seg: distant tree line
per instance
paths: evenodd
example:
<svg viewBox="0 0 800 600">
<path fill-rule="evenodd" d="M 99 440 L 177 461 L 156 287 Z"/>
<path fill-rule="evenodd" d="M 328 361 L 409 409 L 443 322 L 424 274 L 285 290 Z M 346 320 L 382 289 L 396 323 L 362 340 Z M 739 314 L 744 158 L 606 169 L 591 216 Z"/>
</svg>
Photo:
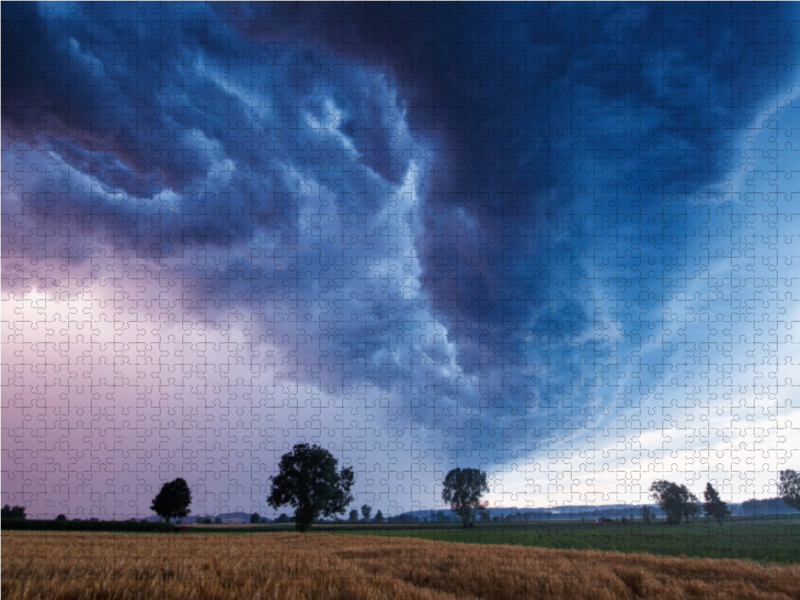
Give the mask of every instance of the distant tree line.
<svg viewBox="0 0 800 600">
<path fill-rule="evenodd" d="M 271 478 L 271 490 L 266 502 L 275 509 L 287 504 L 296 508 L 293 518 L 282 512 L 273 522 L 278 524 L 293 523 L 298 531 L 305 532 L 316 522 L 346 523 L 342 519 L 324 520 L 343 513 L 353 498 L 350 492 L 354 482 L 354 474 L 351 468 L 337 469 L 338 461 L 326 450 L 316 445 L 296 444 L 292 451 L 281 457 L 278 474 Z M 486 473 L 470 468 L 455 468 L 448 472 L 443 483 L 442 499 L 450 505 L 453 517 L 440 512 L 431 514 L 431 522 L 460 521 L 465 528 L 472 527 L 477 520 L 489 521 L 488 503 L 480 499 L 489 491 Z M 686 486 L 658 479 L 650 487 L 651 495 L 665 515 L 668 524 L 688 523 L 704 511 L 707 519 L 721 523 L 732 514 L 730 509 L 710 482 L 705 487 L 702 503 Z M 150 508 L 170 525 L 173 519 L 182 520 L 190 514 L 191 490 L 183 478 L 164 483 Z M 800 473 L 793 470 L 779 471 L 778 492 L 786 506 L 800 511 Z M 385 519 L 380 509 L 372 517 L 372 507 L 364 503 L 359 509 L 350 509 L 347 523 L 418 522 L 423 519 L 405 514 Z M 2 519 L 20 521 L 26 519 L 26 507 L 5 504 L 0 515 Z M 640 510 L 643 523 L 651 523 L 655 516 L 647 505 Z M 250 517 L 250 523 L 268 523 L 269 520 L 254 512 Z M 525 514 L 507 515 L 502 520 L 527 520 Z M 212 524 L 211 517 L 196 517 L 196 523 Z M 55 521 L 67 521 L 67 517 L 60 513 Z M 218 516 L 212 523 L 223 523 Z"/>
<path fill-rule="evenodd" d="M 710 481 L 703 492 L 704 502 L 700 502 L 698 498 L 685 486 L 664 480 L 657 480 L 650 487 L 651 496 L 656 502 L 665 515 L 668 524 L 690 523 L 693 518 L 704 512 L 708 520 L 713 519 L 720 523 L 730 516 L 731 512 L 727 504 L 722 500 Z M 645 506 L 642 510 L 642 521 L 648 524 L 654 519 L 649 507 Z"/>
<path fill-rule="evenodd" d="M 119 521 L 109 520 L 104 522 L 96 518 L 91 519 L 53 520 L 38 520 L 2 519 L 2 530 L 52 531 L 95 531 L 102 532 L 161 533 L 176 532 L 181 529 L 176 525 L 162 522 Z"/>
<path fill-rule="evenodd" d="M 22 520 L 26 519 L 26 507 L 20 506 L 16 506 L 10 507 L 7 503 L 0 511 L 0 518 L 5 519 L 17 519 Z"/>
</svg>

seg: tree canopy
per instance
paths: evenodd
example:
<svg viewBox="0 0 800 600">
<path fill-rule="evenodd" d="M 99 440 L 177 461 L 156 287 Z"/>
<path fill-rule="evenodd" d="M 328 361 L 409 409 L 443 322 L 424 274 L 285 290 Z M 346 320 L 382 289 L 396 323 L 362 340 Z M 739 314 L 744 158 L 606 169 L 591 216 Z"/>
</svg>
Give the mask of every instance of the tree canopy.
<svg viewBox="0 0 800 600">
<path fill-rule="evenodd" d="M 449 503 L 452 511 L 460 517 L 465 528 L 470 527 L 472 523 L 472 514 L 487 507 L 488 503 L 481 502 L 481 496 L 489 491 L 486 474 L 477 469 L 467 468 L 457 468 L 449 471 L 444 480 L 442 497 L 445 502 Z"/>
<path fill-rule="evenodd" d="M 361 511 L 362 517 L 364 522 L 369 522 L 372 508 L 369 505 L 365 504 L 361 506 Z"/>
<path fill-rule="evenodd" d="M 703 494 L 705 501 L 703 507 L 706 513 L 709 518 L 714 518 L 718 523 L 722 523 L 731 513 L 730 509 L 726 503 L 720 499 L 719 495 L 711 483 L 709 481 Z"/>
<path fill-rule="evenodd" d="M 694 516 L 700 514 L 701 510 L 698 498 L 683 485 L 679 485 L 665 480 L 657 480 L 650 487 L 651 496 L 667 516 L 667 523 L 674 524 L 680 523 L 685 520 L 687 522 Z"/>
<path fill-rule="evenodd" d="M 184 518 L 191 512 L 188 508 L 191 503 L 191 492 L 188 485 L 185 480 L 180 477 L 170 482 L 165 483 L 151 505 L 151 510 L 168 522 L 174 518 Z"/>
<path fill-rule="evenodd" d="M 326 450 L 316 445 L 296 444 L 291 452 L 283 455 L 279 465 L 279 474 L 271 478 L 271 492 L 267 500 L 274 509 L 287 504 L 295 507 L 295 524 L 298 531 L 305 532 L 320 515 L 327 517 L 344 512 L 345 508 L 353 499 L 349 492 L 354 482 L 354 475 L 351 468 L 344 468 L 337 473 L 338 461 Z"/>
<path fill-rule="evenodd" d="M 647 505 L 646 505 L 641 508 L 641 516 L 643 524 L 650 524 L 653 519 L 653 513 Z"/>
<path fill-rule="evenodd" d="M 778 493 L 786 505 L 796 510 L 800 510 L 800 473 L 793 470 L 784 470 L 779 473 Z"/>
</svg>

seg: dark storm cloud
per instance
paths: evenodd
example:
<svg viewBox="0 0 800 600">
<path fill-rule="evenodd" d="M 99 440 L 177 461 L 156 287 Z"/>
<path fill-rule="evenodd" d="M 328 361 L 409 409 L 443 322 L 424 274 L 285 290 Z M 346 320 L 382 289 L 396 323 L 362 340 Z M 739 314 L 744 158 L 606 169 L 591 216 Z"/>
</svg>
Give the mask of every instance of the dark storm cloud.
<svg viewBox="0 0 800 600">
<path fill-rule="evenodd" d="M 330 48 L 353 61 L 389 69 L 402 90 L 409 128 L 431 135 L 437 150 L 433 178 L 436 183 L 427 196 L 423 231 L 417 231 L 417 245 L 425 268 L 420 279 L 453 333 L 459 333 L 459 318 L 465 323 L 526 319 L 530 310 L 523 301 L 509 301 L 510 288 L 529 301 L 546 298 L 540 281 L 530 282 L 529 260 L 548 254 L 549 230 L 542 235 L 533 221 L 542 214 L 659 214 L 663 197 L 691 197 L 721 183 L 743 134 L 734 131 L 755 116 L 757 104 L 784 74 L 779 59 L 791 52 L 790 7 L 764 3 L 728 5 L 638 4 L 405 4 L 370 5 L 302 3 L 298 5 L 254 5 L 238 12 L 242 29 L 254 37 L 293 37 Z M 576 256 L 586 244 L 573 229 L 564 233 L 574 238 L 557 253 Z"/>
<path fill-rule="evenodd" d="M 460 323 L 526 320 L 530 302 L 546 298 L 528 262 L 547 253 L 548 236 L 535 222 L 541 214 L 585 213 L 599 194 L 601 213 L 659 213 L 661 194 L 693 195 L 700 186 L 718 184 L 733 151 L 730 129 L 753 115 L 755 101 L 779 74 L 772 60 L 755 60 L 754 44 L 778 58 L 782 53 L 784 20 L 771 5 L 710 6 L 508 5 L 209 5 L 165 6 L 160 20 L 147 22 L 149 11 L 125 19 L 107 3 L 71 6 L 71 12 L 87 14 L 87 22 L 44 21 L 33 6 L 5 5 L 11 23 L 3 32 L 22 58 L 3 71 L 10 84 L 4 116 L 24 125 L 25 134 L 58 122 L 77 149 L 55 144 L 69 163 L 139 198 L 166 188 L 181 192 L 183 219 L 167 223 L 162 232 L 222 244 L 253 229 L 249 218 L 268 229 L 281 221 L 291 226 L 292 202 L 267 200 L 291 195 L 277 177 L 266 177 L 261 165 L 282 162 L 275 136 L 279 134 L 232 93 L 186 73 L 200 59 L 230 65 L 225 80 L 254 88 L 281 84 L 301 91 L 335 81 L 336 105 L 350 108 L 340 125 L 358 149 L 359 161 L 396 184 L 407 168 L 411 147 L 391 142 L 390 112 L 361 93 L 351 94 L 345 67 L 307 54 L 308 67 L 273 72 L 260 80 L 235 67 L 281 62 L 274 41 L 303 43 L 370 68 L 388 69 L 398 88 L 409 128 L 432 138 L 436 157 L 415 242 L 423 264 L 422 284 L 454 335 Z M 213 189 L 201 157 L 217 142 L 230 159 L 251 166 L 260 176 L 236 181 L 236 195 Z M 323 182 L 333 186 L 344 170 L 335 164 L 335 148 L 308 147 L 306 153 L 294 144 L 295 160 L 334 160 Z M 570 243 L 556 252 L 576 255 L 584 243 L 569 229 Z M 239 202 L 240 210 L 203 219 L 219 205 Z M 135 64 L 115 65 L 118 52 L 137 54 Z M 257 59 L 240 32 L 262 43 Z M 293 115 L 282 115 L 287 130 L 302 125 Z M 137 228 L 141 207 L 124 227 Z M 621 188 L 627 192 L 623 198 L 607 198 Z M 207 140 L 192 139 L 192 131 L 203 132 Z M 164 252 L 159 239 L 152 252 Z M 220 21 L 238 23 L 228 30 Z M 80 155 L 91 146 L 92 157 Z"/>
<path fill-rule="evenodd" d="M 111 4 L 72 5 L 65 13 L 79 11 L 87 17 L 84 22 L 53 19 L 44 24 L 36 13 L 6 7 L 13 23 L 4 32 L 11 47 L 32 28 L 49 32 L 30 55 L 19 53 L 22 71 L 34 74 L 19 86 L 9 85 L 11 102 L 3 109 L 10 137 L 52 150 L 64 163 L 94 180 L 93 192 L 68 189 L 76 214 L 103 211 L 114 234 L 134 238 L 137 248 L 145 248 L 152 256 L 164 256 L 184 244 L 217 246 L 222 251 L 262 230 L 296 242 L 298 203 L 305 179 L 316 178 L 316 185 L 341 191 L 342 185 L 355 184 L 352 200 L 368 204 L 363 172 L 347 167 L 352 157 L 344 156 L 335 132 L 323 139 L 306 133 L 309 117 L 328 127 L 330 119 L 323 80 L 332 80 L 330 104 L 345 112 L 336 124 L 344 131 L 365 132 L 381 148 L 397 147 L 393 160 L 404 171 L 411 156 L 408 142 L 398 138 L 385 85 L 366 82 L 361 74 L 343 86 L 340 66 L 319 63 L 292 64 L 296 56 L 282 45 L 257 48 L 259 65 L 242 61 L 249 48 L 231 39 L 231 32 L 215 23 L 213 36 L 192 19 L 193 13 L 171 14 L 185 9 L 173 5 L 165 9 L 178 23 L 166 19 L 150 22 L 126 19 L 124 11 L 114 16 Z M 303 107 L 277 90 L 293 90 L 305 99 Z M 136 60 L 120 61 L 117 53 L 128 51 Z M 376 139 L 373 128 L 393 140 Z M 191 10 L 205 10 L 197 4 Z"/>
<path fill-rule="evenodd" d="M 574 214 L 594 213 L 610 221 L 630 213 L 659 214 L 663 196 L 691 196 L 705 186 L 718 184 L 733 152 L 731 128 L 752 117 L 756 100 L 778 75 L 774 60 L 755 60 L 754 44 L 776 58 L 782 55 L 784 21 L 770 5 L 713 6 L 505 5 L 165 5 L 156 20 L 150 10 L 122 11 L 107 2 L 58 8 L 4 4 L 6 47 L 17 49 L 4 73 L 8 101 L 2 111 L 14 138 L 45 144 L 73 168 L 140 202 L 108 198 L 105 188 L 90 194 L 70 193 L 76 215 L 105 206 L 104 224 L 115 233 L 135 240 L 136 251 L 159 257 L 197 245 L 232 249 L 238 241 L 279 226 L 291 252 L 302 224 L 297 222 L 299 183 L 280 175 L 282 162 L 304 168 L 326 188 L 342 190 L 342 177 L 359 177 L 333 139 L 328 149 L 315 138 L 302 142 L 303 115 L 284 111 L 275 130 L 279 98 L 262 115 L 245 94 L 283 89 L 324 97 L 326 84 L 342 113 L 337 124 L 357 148 L 358 161 L 393 185 L 399 182 L 411 159 L 411 135 L 396 139 L 403 126 L 431 142 L 433 161 L 413 233 L 422 268 L 419 280 L 435 311 L 456 341 L 477 334 L 497 352 L 522 339 L 540 306 L 570 291 L 552 293 L 566 274 L 552 258 L 597 254 L 574 224 Z M 398 92 L 397 109 L 405 110 L 405 123 L 396 123 L 381 87 L 372 102 L 372 85 L 336 56 L 368 70 L 387 69 Z M 354 195 L 358 202 L 372 203 L 364 179 L 355 179 Z M 287 60 L 286 43 L 308 45 L 298 53 Z M 231 181 L 218 181 L 229 165 L 240 169 Z M 307 107 L 322 121 L 330 117 L 322 105 Z M 237 280 L 253 281 L 252 267 L 245 266 Z M 174 201 L 155 197 L 166 189 L 178 195 Z M 474 352 L 463 364 L 480 361 Z"/>
</svg>

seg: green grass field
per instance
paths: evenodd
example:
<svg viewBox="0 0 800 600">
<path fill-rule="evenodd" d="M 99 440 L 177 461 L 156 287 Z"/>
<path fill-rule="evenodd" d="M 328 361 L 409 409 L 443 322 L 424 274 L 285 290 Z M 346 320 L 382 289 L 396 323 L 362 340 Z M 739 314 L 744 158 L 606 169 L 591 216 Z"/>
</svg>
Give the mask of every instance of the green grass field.
<svg viewBox="0 0 800 600">
<path fill-rule="evenodd" d="M 456 524 L 320 525 L 313 526 L 311 532 L 394 537 L 415 537 L 438 541 L 533 546 L 562 549 L 591 549 L 676 556 L 747 559 L 763 563 L 800 564 L 800 514 L 774 517 L 738 518 L 720 525 L 714 522 L 697 521 L 690 525 L 643 524 L 639 522 L 627 525 L 618 524 L 601 526 L 591 523 L 553 521 L 538 523 L 484 523 L 467 530 Z M 293 531 L 293 525 L 269 525 L 264 526 L 229 528 L 220 526 L 197 529 L 189 527 L 191 531 L 224 532 L 244 534 L 254 530 L 265 531 Z"/>
<path fill-rule="evenodd" d="M 559 549 L 590 549 L 675 556 L 746 559 L 763 563 L 800 564 L 800 514 L 763 517 L 746 517 L 730 520 L 721 525 L 699 520 L 690 525 L 668 525 L 662 522 L 646 525 L 635 521 L 629 524 L 597 525 L 592 522 L 562 521 L 527 523 L 484 523 L 467 530 L 457 524 L 418 523 L 315 525 L 309 532 L 386 537 L 413 537 L 437 541 L 530 546 Z M 165 524 L 91 523 L 39 521 L 25 521 L 18 523 L 4 523 L 4 529 L 59 530 L 77 530 L 81 525 L 99 531 L 119 531 L 122 525 L 130 525 L 130 535 L 138 534 L 132 529 L 139 525 L 156 530 L 165 528 Z M 279 525 L 227 525 L 184 526 L 179 529 L 187 533 L 224 533 L 234 535 L 244 535 L 256 532 L 295 532 L 293 524 Z M 181 532 L 166 533 L 162 535 L 181 535 Z"/>
</svg>

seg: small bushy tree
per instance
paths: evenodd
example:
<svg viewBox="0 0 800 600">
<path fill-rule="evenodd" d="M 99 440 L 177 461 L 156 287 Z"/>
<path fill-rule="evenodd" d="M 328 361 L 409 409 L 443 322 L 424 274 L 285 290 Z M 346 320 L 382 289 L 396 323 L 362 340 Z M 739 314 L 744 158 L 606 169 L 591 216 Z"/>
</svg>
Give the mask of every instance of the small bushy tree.
<svg viewBox="0 0 800 600">
<path fill-rule="evenodd" d="M 257 513 L 253 513 L 250 518 L 250 523 L 252 524 L 256 524 L 260 523 L 261 519 L 260 515 Z"/>
<path fill-rule="evenodd" d="M 718 493 L 709 481 L 704 492 L 704 499 L 703 508 L 705 511 L 708 518 L 714 518 L 720 525 L 731 513 L 731 512 L 727 504 L 721 500 Z"/>
<path fill-rule="evenodd" d="M 451 505 L 451 510 L 459 516 L 465 528 L 471 527 L 473 513 L 487 507 L 488 503 L 481 502 L 480 497 L 489 491 L 486 474 L 477 469 L 467 468 L 457 468 L 449 471 L 444 481 L 442 499 Z"/>
<path fill-rule="evenodd" d="M 358 512 L 354 507 L 349 513 L 348 522 L 353 523 L 359 522 L 358 521 Z"/>
<path fill-rule="evenodd" d="M 645 505 L 641 510 L 642 522 L 645 524 L 649 524 L 653 521 L 653 516 L 652 512 L 649 507 Z"/>
<path fill-rule="evenodd" d="M 785 470 L 779 472 L 778 494 L 787 506 L 796 510 L 800 511 L 800 473 L 793 470 Z"/>
<path fill-rule="evenodd" d="M 54 519 L 57 521 L 66 521 L 68 520 L 65 514 L 60 514 Z"/>
<path fill-rule="evenodd" d="M 381 510 L 378 510 L 375 515 L 374 520 L 375 523 L 382 523 L 384 522 L 384 518 L 383 514 Z"/>
<path fill-rule="evenodd" d="M 369 505 L 365 504 L 361 506 L 361 511 L 362 517 L 364 522 L 369 522 L 372 508 Z"/>
<path fill-rule="evenodd" d="M 165 483 L 151 505 L 151 510 L 164 519 L 169 523 L 174 518 L 184 518 L 191 512 L 188 508 L 191 503 L 191 492 L 185 480 L 180 477 L 170 482 Z"/>
</svg>

